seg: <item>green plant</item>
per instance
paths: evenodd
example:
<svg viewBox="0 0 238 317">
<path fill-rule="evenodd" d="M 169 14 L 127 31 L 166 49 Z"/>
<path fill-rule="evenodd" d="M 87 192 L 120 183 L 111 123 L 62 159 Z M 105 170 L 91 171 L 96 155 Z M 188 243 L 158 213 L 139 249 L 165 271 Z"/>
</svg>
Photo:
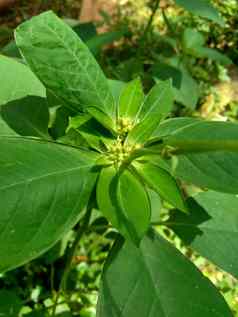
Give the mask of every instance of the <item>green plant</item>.
<svg viewBox="0 0 238 317">
<path fill-rule="evenodd" d="M 51 12 L 46 12 L 21 25 L 15 32 L 17 46 L 29 67 L 4 56 L 0 56 L 0 72 L 4 78 L 0 93 L 1 116 L 0 127 L 0 192 L 1 202 L 0 225 L 0 271 L 5 272 L 26 263 L 47 251 L 75 225 L 80 224 L 74 243 L 67 251 L 67 258 L 58 293 L 51 311 L 51 316 L 55 316 L 60 294 L 67 291 L 67 280 L 75 250 L 80 239 L 90 228 L 90 218 L 93 209 L 98 208 L 101 213 L 118 232 L 115 243 L 111 250 L 103 272 L 97 310 L 97 317 L 126 316 L 206 317 L 233 316 L 225 301 L 213 285 L 152 226 L 172 228 L 189 245 L 228 272 L 238 277 L 237 245 L 236 240 L 237 233 L 238 155 L 238 124 L 221 122 L 209 122 L 191 118 L 166 119 L 173 107 L 173 88 L 170 80 L 158 82 L 145 97 L 140 80 L 136 79 L 120 87 L 107 80 L 88 48 L 68 26 Z M 167 220 L 151 223 L 151 198 L 155 193 L 170 204 L 172 210 Z M 209 191 L 187 198 L 186 186 L 181 181 L 194 184 Z M 71 117 L 69 122 L 57 121 L 55 109 L 67 109 Z M 52 134 L 52 126 L 55 131 L 61 130 L 59 138 Z M 4 293 L 3 298 L 9 297 Z"/>
</svg>

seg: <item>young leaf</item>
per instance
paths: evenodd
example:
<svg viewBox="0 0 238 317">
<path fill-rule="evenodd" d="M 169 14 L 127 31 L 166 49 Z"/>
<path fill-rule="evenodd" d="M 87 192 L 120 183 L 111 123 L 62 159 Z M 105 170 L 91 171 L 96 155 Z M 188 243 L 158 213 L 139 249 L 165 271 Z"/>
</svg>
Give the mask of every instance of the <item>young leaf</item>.
<svg viewBox="0 0 238 317">
<path fill-rule="evenodd" d="M 0 137 L 1 156 L 0 161 L 0 196 L 1 202 L 0 225 L 0 272 L 6 271 L 19 266 L 35 258 L 50 248 L 78 221 L 80 213 L 87 203 L 90 194 L 95 183 L 96 175 L 92 170 L 98 157 L 98 155 L 67 146 L 36 140 L 17 137 Z"/>
<path fill-rule="evenodd" d="M 167 225 L 173 229 L 185 243 L 202 255 L 226 271 L 238 278 L 238 263 L 237 258 L 238 250 L 238 246 L 237 242 L 238 238 L 238 199 L 237 195 L 226 194 L 209 191 L 200 193 L 193 197 L 194 199 L 190 198 L 188 202 L 189 210 L 190 211 L 189 215 L 184 215 L 177 211 L 173 211 L 168 221 Z"/>
<path fill-rule="evenodd" d="M 44 139 L 49 139 L 48 129 L 49 117 L 49 113 L 47 103 L 45 98 L 34 96 L 27 96 L 27 97 L 20 99 L 12 101 L 2 106 L 0 112 L 3 118 L 10 128 L 14 130 L 18 134 L 26 136 L 33 136 L 40 137 Z"/>
<path fill-rule="evenodd" d="M 124 118 L 128 118 L 132 120 L 133 121 L 144 99 L 144 94 L 142 84 L 139 78 L 136 79 L 128 83 L 123 90 L 120 96 L 119 103 L 119 117 Z"/>
<path fill-rule="evenodd" d="M 112 95 L 109 88 L 107 80 L 99 66 L 87 47 L 79 38 L 77 34 L 66 24 L 53 13 L 50 11 L 39 15 L 20 25 L 15 32 L 16 40 L 18 46 L 22 54 L 31 68 L 48 89 L 52 91 L 56 96 L 62 98 L 71 107 L 77 110 L 95 105 L 111 117 L 115 117 L 115 106 Z"/>
<path fill-rule="evenodd" d="M 0 106 L 6 104 L 11 101 L 23 98 L 29 95 L 34 96 L 45 97 L 46 95 L 45 88 L 31 71 L 28 67 L 23 64 L 18 62 L 13 59 L 6 57 L 0 55 L 0 80 L 1 84 L 0 95 Z"/>
<path fill-rule="evenodd" d="M 161 168 L 157 165 L 151 164 L 149 163 L 143 164 L 133 163 L 137 171 L 147 184 L 150 187 L 160 195 L 164 199 L 170 203 L 175 207 L 182 211 L 187 212 L 187 208 L 184 201 L 182 194 L 177 184 L 175 179 L 165 170 Z"/>
<path fill-rule="evenodd" d="M 167 317 L 179 317 L 183 316 L 190 317 L 232 317 L 232 314 L 224 299 L 208 279 L 204 277 L 196 267 L 167 241 L 155 232 L 151 230 L 143 239 L 139 248 L 136 247 L 128 241 L 124 243 L 121 241 L 117 241 L 112 250 L 106 263 L 102 278 L 97 308 L 97 317 L 156 317 L 160 316 Z"/>
<path fill-rule="evenodd" d="M 138 123 L 129 133 L 127 140 L 128 143 L 144 143 L 157 127 L 160 121 L 168 115 L 172 109 L 173 105 L 173 90 L 172 85 L 170 80 L 164 82 L 160 82 L 154 86 L 146 97 L 144 102 L 141 106 L 135 118 Z"/>
<path fill-rule="evenodd" d="M 130 171 L 126 170 L 119 174 L 113 166 L 102 169 L 97 186 L 97 199 L 99 208 L 104 215 L 121 234 L 126 238 L 138 244 L 141 239 L 147 230 L 150 222 L 150 205 L 147 193 L 142 185 Z"/>
<path fill-rule="evenodd" d="M 208 19 L 221 25 L 222 26 L 224 26 L 224 22 L 223 18 L 219 15 L 219 13 L 213 6 L 210 1 L 211 0 L 198 0 L 194 1 L 188 0 L 175 0 L 176 4 L 191 12 L 192 13 Z"/>
</svg>

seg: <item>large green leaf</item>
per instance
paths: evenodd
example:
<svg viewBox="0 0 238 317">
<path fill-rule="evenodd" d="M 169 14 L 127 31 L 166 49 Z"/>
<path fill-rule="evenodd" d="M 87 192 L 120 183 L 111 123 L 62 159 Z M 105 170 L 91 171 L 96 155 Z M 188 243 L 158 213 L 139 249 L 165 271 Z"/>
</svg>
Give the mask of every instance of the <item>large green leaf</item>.
<svg viewBox="0 0 238 317">
<path fill-rule="evenodd" d="M 3 317 L 18 317 L 19 315 L 20 309 L 22 308 L 23 304 L 23 303 L 21 300 L 14 292 L 6 290 L 1 290 L 0 293 L 0 316 Z"/>
<path fill-rule="evenodd" d="M 77 109 L 84 109 L 88 106 L 95 106 L 110 116 L 115 116 L 115 106 L 112 95 L 109 88 L 107 80 L 99 66 L 87 47 L 72 29 L 54 14 L 50 11 L 35 17 L 19 26 L 15 33 L 17 44 L 22 54 L 31 68 L 48 89 L 52 91 L 57 96 L 65 100 L 70 107 Z"/>
<path fill-rule="evenodd" d="M 190 317 L 229 317 L 233 316 L 223 298 L 209 280 L 202 275 L 194 265 L 179 252 L 168 242 L 152 230 L 144 238 L 138 248 L 128 242 L 125 243 L 118 241 L 112 250 L 103 273 L 97 310 L 97 317 L 179 317 L 183 316 Z"/>
<path fill-rule="evenodd" d="M 177 177 L 186 182 L 191 183 L 203 188 L 207 188 L 212 189 L 218 191 L 229 193 L 238 194 L 238 153 L 231 152 L 217 151 L 212 152 L 196 153 L 189 153 L 177 156 L 177 163 L 174 167 L 174 173 Z"/>
<path fill-rule="evenodd" d="M 97 199 L 99 208 L 104 215 L 121 234 L 135 243 L 138 244 L 140 240 L 147 230 L 150 222 L 150 205 L 148 197 L 143 186 L 136 177 L 127 170 L 123 171 L 122 174 L 118 174 L 114 166 L 113 166 L 102 169 L 97 186 Z"/>
<path fill-rule="evenodd" d="M 44 87 L 36 77 L 27 66 L 10 58 L 6 57 L 0 55 L 0 80 L 1 84 L 0 95 L 0 106 L 14 100 L 23 98 L 29 95 L 34 96 L 45 97 L 46 93 Z"/>
<path fill-rule="evenodd" d="M 174 210 L 168 222 L 168 223 L 184 242 L 202 255 L 216 264 L 226 271 L 238 278 L 238 199 L 237 195 L 226 194 L 209 191 L 197 194 L 194 198 L 194 201 L 191 197 L 188 202 L 190 213 L 186 216 Z"/>
<path fill-rule="evenodd" d="M 172 109 L 173 105 L 173 90 L 172 85 L 170 80 L 162 82 L 158 82 L 150 91 L 146 97 L 144 102 L 139 109 L 135 117 L 135 121 L 139 122 L 135 126 L 129 133 L 127 140 L 128 143 L 144 143 L 157 127 L 160 121 L 168 115 Z"/>
<path fill-rule="evenodd" d="M 157 165 L 148 163 L 144 164 L 134 163 L 134 165 L 141 176 L 149 187 L 156 191 L 161 197 L 170 203 L 175 207 L 187 213 L 187 209 L 181 192 L 175 179 L 165 170 L 161 168 Z"/>
<path fill-rule="evenodd" d="M 234 123 L 209 121 L 201 121 L 191 125 L 186 126 L 183 128 L 178 130 L 170 136 L 164 139 L 164 143 L 175 148 L 179 151 L 187 152 L 200 151 L 213 151 L 218 150 L 223 151 L 234 151 L 238 153 L 238 124 Z"/>
<path fill-rule="evenodd" d="M 5 271 L 16 267 L 38 256 L 47 250 L 58 240 L 78 221 L 81 210 L 85 207 L 95 181 L 96 174 L 92 169 L 98 156 L 94 154 L 67 146 L 31 139 L 8 137 L 0 137 L 1 156 L 0 161 L 0 198 L 1 202 L 0 225 L 0 272 Z"/>
<path fill-rule="evenodd" d="M 183 7 L 184 8 L 192 13 L 211 20 L 221 25 L 222 26 L 224 26 L 224 22 L 223 18 L 219 15 L 219 13 L 212 5 L 210 1 L 211 0 L 198 0 L 194 1 L 188 0 L 175 0 L 176 4 Z"/>
<path fill-rule="evenodd" d="M 27 96 L 27 97 L 20 99 L 12 101 L 1 107 L 0 113 L 2 117 L 11 129 L 12 129 L 17 133 L 21 135 L 28 136 L 35 136 L 43 138 L 49 139 L 48 129 L 49 117 L 49 113 L 47 103 L 45 98 L 34 96 Z"/>
</svg>

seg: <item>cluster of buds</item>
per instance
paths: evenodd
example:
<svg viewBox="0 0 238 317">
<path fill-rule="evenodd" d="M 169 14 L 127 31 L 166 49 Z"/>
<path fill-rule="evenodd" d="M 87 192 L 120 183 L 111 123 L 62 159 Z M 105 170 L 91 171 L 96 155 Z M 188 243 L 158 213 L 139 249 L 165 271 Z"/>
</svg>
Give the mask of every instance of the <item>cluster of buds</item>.
<svg viewBox="0 0 238 317">
<path fill-rule="evenodd" d="M 114 144 L 113 144 L 109 147 L 108 156 L 109 160 L 116 164 L 116 165 L 120 166 L 124 161 L 128 159 L 132 152 L 141 148 L 142 147 L 138 144 L 134 145 L 124 144 L 124 140 L 119 136 Z"/>
<path fill-rule="evenodd" d="M 118 121 L 118 133 L 121 135 L 125 135 L 132 130 L 133 126 L 133 124 L 131 120 L 132 119 L 126 118 L 120 118 Z"/>
</svg>

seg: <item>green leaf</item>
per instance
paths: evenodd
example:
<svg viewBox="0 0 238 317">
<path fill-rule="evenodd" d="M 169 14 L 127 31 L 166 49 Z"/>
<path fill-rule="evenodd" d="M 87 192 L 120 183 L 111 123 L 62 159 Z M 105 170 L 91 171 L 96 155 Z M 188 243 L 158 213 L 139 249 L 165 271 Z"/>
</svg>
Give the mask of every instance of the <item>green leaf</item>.
<svg viewBox="0 0 238 317">
<path fill-rule="evenodd" d="M 97 199 L 99 208 L 103 214 L 112 224 L 126 238 L 136 243 L 137 245 L 147 230 L 150 222 L 150 205 L 148 196 L 143 186 L 131 172 L 125 169 L 120 175 L 113 166 L 106 168 L 102 169 L 97 186 Z"/>
<path fill-rule="evenodd" d="M 80 217 L 80 213 L 87 203 L 90 194 L 95 183 L 96 171 L 92 170 L 99 156 L 95 154 L 55 143 L 23 138 L 5 137 L 0 137 L 1 156 L 0 161 L 0 198 L 1 202 L 0 227 L 0 272 L 7 271 L 23 264 L 35 258 L 49 249 L 73 227 Z"/>
<path fill-rule="evenodd" d="M 70 117 L 69 129 L 75 129 L 85 140 L 88 144 L 88 146 L 95 149 L 100 152 L 105 151 L 106 145 L 107 143 L 111 143 L 112 140 L 108 130 L 107 130 L 94 119 L 90 116 L 86 115 L 81 115 L 71 118 Z"/>
<path fill-rule="evenodd" d="M 0 55 L 0 80 L 1 84 L 0 95 L 0 106 L 14 100 L 23 98 L 29 95 L 43 97 L 45 97 L 46 93 L 44 87 L 31 71 L 28 67 L 23 64 L 18 62 L 13 59 L 6 57 Z"/>
<path fill-rule="evenodd" d="M 151 230 L 144 238 L 141 243 L 139 249 L 129 242 L 117 241 L 112 250 L 107 261 L 104 269 L 97 308 L 97 317 L 164 317 L 179 317 L 183 316 L 190 317 L 229 317 L 233 316 L 224 299 L 208 279 L 204 277 L 197 268 L 168 242 L 159 235 Z"/>
<path fill-rule="evenodd" d="M 225 23 L 223 19 L 219 14 L 219 13 L 213 6 L 210 1 L 211 0 L 198 0 L 194 1 L 188 0 L 175 0 L 176 4 L 183 7 L 185 9 L 192 13 L 208 19 L 221 25 L 223 27 Z"/>
<path fill-rule="evenodd" d="M 195 53 L 197 57 L 202 58 L 208 58 L 219 63 L 224 65 L 228 65 L 232 64 L 232 60 L 228 57 L 217 50 L 215 49 L 204 47 L 200 47 L 202 48 L 196 48 L 196 49 Z"/>
<path fill-rule="evenodd" d="M 170 59 L 170 61 L 169 65 L 174 68 L 178 70 L 177 71 L 181 73 L 181 80 L 180 87 L 174 86 L 174 98 L 176 102 L 180 103 L 188 108 L 194 110 L 198 101 L 199 93 L 198 85 L 197 83 L 193 78 L 187 68 L 183 63 L 180 58 L 175 57 L 177 58 Z M 155 72 L 154 75 L 156 81 L 159 81 L 160 77 L 160 73 Z"/>
<path fill-rule="evenodd" d="M 39 15 L 24 23 L 19 26 L 15 33 L 17 45 L 30 67 L 48 89 L 52 91 L 57 97 L 61 98 L 67 102 L 68 106 L 78 110 L 85 109 L 89 106 L 94 106 L 103 111 L 111 117 L 115 117 L 115 106 L 112 95 L 109 88 L 107 80 L 99 66 L 87 47 L 79 38 L 75 32 L 52 12 L 50 11 Z"/>
<path fill-rule="evenodd" d="M 47 103 L 45 98 L 34 96 L 27 96 L 27 97 L 20 99 L 12 101 L 1 107 L 1 111 L 0 112 L 2 117 L 11 129 L 12 129 L 18 134 L 26 136 L 35 136 L 40 137 L 45 139 L 49 139 L 48 129 L 49 117 L 49 113 Z"/>
<path fill-rule="evenodd" d="M 121 93 L 119 101 L 119 117 L 129 119 L 133 121 L 137 113 L 143 102 L 144 98 L 144 94 L 142 84 L 139 78 L 137 78 L 127 84 Z"/>
<path fill-rule="evenodd" d="M 18 317 L 19 315 L 20 309 L 22 308 L 23 304 L 23 303 L 21 300 L 14 292 L 5 290 L 1 290 L 0 293 L 0 316 L 3 317 Z"/>
<path fill-rule="evenodd" d="M 238 263 L 237 258 L 238 250 L 238 246 L 237 242 L 238 238 L 238 199 L 237 195 L 226 194 L 209 191 L 200 193 L 188 200 L 188 204 L 190 212 L 188 215 L 184 215 L 176 211 L 173 211 L 168 221 L 167 225 L 173 229 L 185 243 L 202 255 L 226 271 L 238 278 Z"/>
<path fill-rule="evenodd" d="M 121 93 L 123 90 L 126 84 L 125 83 L 125 82 L 118 80 L 116 80 L 108 79 L 109 86 L 112 94 L 114 98 L 115 102 L 118 108 L 119 99 L 121 94 Z"/>
<path fill-rule="evenodd" d="M 16 46 L 16 42 L 13 40 L 12 40 L 1 49 L 1 53 L 4 55 L 8 56 L 9 57 L 17 58 L 21 58 L 21 57 L 18 47 Z"/>
<path fill-rule="evenodd" d="M 170 203 L 175 207 L 187 213 L 187 208 L 184 201 L 182 194 L 175 179 L 165 170 L 154 164 L 146 163 L 145 164 L 133 163 L 136 169 L 140 175 L 144 180 L 149 187 L 155 191 L 164 199 Z"/>
<path fill-rule="evenodd" d="M 176 133 L 178 129 L 185 128 L 183 127 L 191 125 L 200 121 L 201 120 L 197 118 L 185 117 L 181 117 L 177 118 L 173 118 L 169 119 L 163 121 L 154 132 L 152 136 L 152 138 L 162 138 L 167 137 L 171 135 Z"/>
<path fill-rule="evenodd" d="M 173 86 L 177 88 L 178 90 L 181 86 L 182 78 L 182 74 L 180 70 L 168 64 L 160 62 L 155 62 L 157 63 L 153 65 L 151 69 L 152 76 L 154 76 L 159 80 L 165 81 L 171 78 Z"/>
<path fill-rule="evenodd" d="M 85 40 L 85 42 L 89 40 L 95 36 L 97 36 L 97 30 L 95 24 L 91 22 L 86 22 L 84 23 L 80 23 L 74 26 L 73 29 L 84 42 Z"/>
<path fill-rule="evenodd" d="M 164 143 L 177 149 L 184 152 L 203 151 L 233 151 L 238 152 L 238 124 L 234 123 L 226 122 L 204 121 L 200 121 L 194 124 L 186 126 L 183 128 L 178 130 L 173 134 L 164 139 Z"/>
<path fill-rule="evenodd" d="M 153 132 L 157 127 L 160 121 L 168 115 L 172 109 L 173 105 L 173 90 L 172 86 L 171 81 L 166 81 L 164 82 L 160 82 L 154 86 L 146 97 L 144 102 L 141 106 L 135 118 L 138 122 L 135 126 L 129 133 L 127 139 L 127 143 L 144 143 L 150 137 Z"/>
<path fill-rule="evenodd" d="M 100 53 L 101 49 L 106 45 L 110 44 L 120 39 L 124 36 L 125 32 L 125 30 L 121 30 L 119 31 L 112 31 L 103 33 L 95 36 L 89 40 L 87 41 L 87 45 L 91 52 L 96 55 Z"/>
<path fill-rule="evenodd" d="M 183 155 L 179 155 L 177 161 L 177 165 L 174 166 L 174 175 L 184 181 L 188 183 L 194 184 L 200 187 L 210 189 L 227 193 L 238 194 L 238 154 L 229 152 L 219 151 L 212 151 L 214 152 L 194 153 L 188 153 Z"/>
<path fill-rule="evenodd" d="M 211 48 L 204 47 L 205 41 L 205 39 L 201 33 L 196 30 L 188 28 L 186 28 L 183 34 L 182 43 L 185 54 L 191 55 L 197 58 L 208 58 L 212 60 L 216 61 L 222 64 L 227 65 L 231 64 L 232 62 L 230 59 L 223 54 L 216 50 Z"/>
</svg>

